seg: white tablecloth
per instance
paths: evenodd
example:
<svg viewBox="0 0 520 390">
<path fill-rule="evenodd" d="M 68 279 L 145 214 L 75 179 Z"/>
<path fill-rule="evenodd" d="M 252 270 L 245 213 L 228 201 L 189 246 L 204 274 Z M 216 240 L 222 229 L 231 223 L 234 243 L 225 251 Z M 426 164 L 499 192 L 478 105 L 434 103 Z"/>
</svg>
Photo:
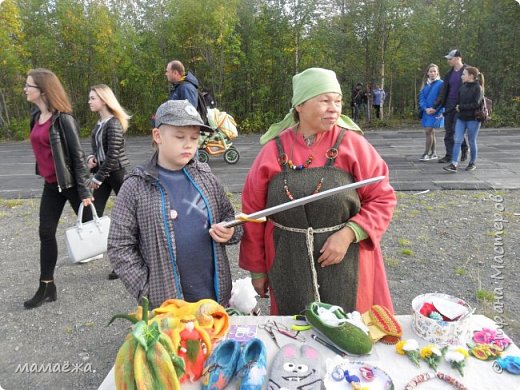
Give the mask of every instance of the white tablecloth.
<svg viewBox="0 0 520 390">
<path fill-rule="evenodd" d="M 464 377 L 454 370 L 443 360 L 437 370 L 454 377 L 471 390 L 520 390 L 520 377 L 505 372 L 501 374 L 495 373 L 492 368 L 492 362 L 488 361 L 484 362 L 469 356 L 464 371 Z M 392 378 L 396 390 L 401 389 L 416 375 L 426 372 L 431 371 L 425 362 L 421 362 L 421 367 L 417 368 L 410 362 L 408 358 L 397 354 L 394 346 L 377 343 L 374 347 L 372 354 L 361 357 L 351 357 L 351 361 L 362 361 L 378 367 L 385 371 Z M 289 317 L 247 316 L 231 316 L 231 324 L 261 324 L 270 319 L 290 325 L 294 322 Z M 410 315 L 401 315 L 397 317 L 403 329 L 403 339 L 415 338 L 421 347 L 428 343 L 415 334 L 412 328 Z M 263 329 L 257 328 L 257 337 L 262 339 L 266 345 L 268 357 L 268 366 L 278 349 L 274 342 Z M 481 315 L 472 315 L 470 330 L 479 330 L 483 327 L 496 328 L 495 323 L 490 319 Z M 306 344 L 311 345 L 321 352 L 323 357 L 324 371 L 326 359 L 336 356 L 333 352 L 312 339 L 310 335 L 312 331 L 306 331 Z M 419 390 L 453 389 L 454 387 L 437 379 L 433 379 L 418 386 Z M 98 390 L 115 390 L 115 382 L 112 368 Z M 504 356 L 511 355 L 520 356 L 520 349 L 514 343 L 505 351 Z M 292 339 L 278 334 L 277 339 L 280 344 L 295 343 Z M 182 385 L 182 389 L 200 389 L 199 384 L 192 384 Z M 233 389 L 238 388 L 236 382 L 227 387 Z M 345 381 L 345 390 L 350 388 Z"/>
</svg>

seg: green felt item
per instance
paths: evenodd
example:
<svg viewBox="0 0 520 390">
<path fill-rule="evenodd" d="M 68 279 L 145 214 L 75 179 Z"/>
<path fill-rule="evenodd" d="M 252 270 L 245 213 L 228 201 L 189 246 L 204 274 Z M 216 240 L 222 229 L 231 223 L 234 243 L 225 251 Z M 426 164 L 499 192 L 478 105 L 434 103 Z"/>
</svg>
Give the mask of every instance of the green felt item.
<svg viewBox="0 0 520 390">
<path fill-rule="evenodd" d="M 345 322 L 337 326 L 332 326 L 323 322 L 318 313 L 320 307 L 326 310 L 330 310 L 333 305 L 317 302 L 312 302 L 306 307 L 305 314 L 308 322 L 318 331 L 334 344 L 341 349 L 348 353 L 358 355 L 367 354 L 371 352 L 372 348 L 372 341 L 369 335 L 356 326 L 348 322 Z M 343 310 L 339 306 L 333 313 L 339 320 L 348 318 Z"/>
</svg>

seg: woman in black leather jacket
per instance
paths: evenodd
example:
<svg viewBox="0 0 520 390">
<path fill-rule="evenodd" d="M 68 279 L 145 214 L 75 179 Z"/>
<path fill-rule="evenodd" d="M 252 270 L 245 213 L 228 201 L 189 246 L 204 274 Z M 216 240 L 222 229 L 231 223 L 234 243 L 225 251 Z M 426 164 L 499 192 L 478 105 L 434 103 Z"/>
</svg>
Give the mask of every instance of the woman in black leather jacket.
<svg viewBox="0 0 520 390">
<path fill-rule="evenodd" d="M 457 113 L 455 127 L 454 144 L 451 163 L 442 169 L 456 174 L 458 167 L 459 153 L 461 145 L 464 139 L 464 135 L 467 131 L 470 151 L 470 158 L 469 163 L 465 169 L 467 171 L 472 171 L 476 169 L 477 151 L 478 153 L 477 139 L 481 124 L 476 118 L 475 112 L 480 106 L 484 97 L 484 77 L 477 68 L 473 67 L 467 66 L 462 73 L 462 77 L 463 85 L 459 88 L 456 109 Z"/>
<path fill-rule="evenodd" d="M 90 188 L 94 190 L 94 203 L 98 217 L 102 216 L 107 202 L 112 190 L 117 195 L 124 179 L 129 161 L 126 155 L 124 134 L 128 127 L 128 121 L 130 117 L 120 105 L 113 92 L 106 84 L 91 86 L 88 100 L 91 111 L 98 113 L 100 117 L 91 135 L 92 154 L 87 159 L 87 164 L 93 173 L 89 183 Z M 118 279 L 117 275 L 113 270 L 109 275 L 109 279 Z"/>
<path fill-rule="evenodd" d="M 77 214 L 80 203 L 86 206 L 92 204 L 92 197 L 86 185 L 88 174 L 80 141 L 78 125 L 71 115 L 72 109 L 69 99 L 61 83 L 55 74 L 50 70 L 39 68 L 28 72 L 24 92 L 28 101 L 36 105 L 37 109 L 32 113 L 30 139 L 36 161 L 36 173 L 44 178 L 44 186 L 40 202 L 39 223 L 40 249 L 40 280 L 39 287 L 34 297 L 24 303 L 25 308 L 30 309 L 38 306 L 47 301 L 55 301 L 57 297 L 54 275 L 58 251 L 56 237 L 57 226 L 67 200 Z M 84 220 L 92 219 L 88 207 L 83 215 Z"/>
</svg>

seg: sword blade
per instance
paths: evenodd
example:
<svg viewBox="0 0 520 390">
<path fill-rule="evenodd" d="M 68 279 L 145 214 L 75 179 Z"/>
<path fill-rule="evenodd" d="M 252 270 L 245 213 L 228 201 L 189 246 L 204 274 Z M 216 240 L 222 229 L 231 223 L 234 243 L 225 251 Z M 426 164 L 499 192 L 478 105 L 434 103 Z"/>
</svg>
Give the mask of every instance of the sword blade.
<svg viewBox="0 0 520 390">
<path fill-rule="evenodd" d="M 353 183 L 333 188 L 297 199 L 281 204 L 262 210 L 244 216 L 244 218 L 253 220 L 262 218 L 303 205 L 313 202 L 320 199 L 326 198 L 341 192 L 358 188 L 381 181 L 386 177 L 384 176 L 378 176 Z M 230 221 L 223 226 L 227 227 L 231 227 L 239 225 L 248 221 L 237 219 L 235 221 Z"/>
</svg>

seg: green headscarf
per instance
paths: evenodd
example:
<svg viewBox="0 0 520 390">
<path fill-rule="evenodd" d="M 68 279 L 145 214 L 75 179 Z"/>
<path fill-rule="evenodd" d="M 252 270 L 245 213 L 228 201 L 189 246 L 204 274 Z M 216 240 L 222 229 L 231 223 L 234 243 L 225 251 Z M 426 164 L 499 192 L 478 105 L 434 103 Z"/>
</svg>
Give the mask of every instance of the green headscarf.
<svg viewBox="0 0 520 390">
<path fill-rule="evenodd" d="M 285 129 L 296 125 L 293 114 L 295 107 L 316 96 L 326 93 L 337 93 L 342 95 L 341 88 L 334 71 L 321 68 L 310 68 L 293 76 L 292 83 L 293 87 L 292 108 L 282 121 L 272 124 L 264 135 L 260 138 L 260 143 L 264 144 L 277 136 Z M 356 123 L 352 119 L 345 115 L 340 115 L 336 123 L 338 126 L 363 133 Z"/>
</svg>

